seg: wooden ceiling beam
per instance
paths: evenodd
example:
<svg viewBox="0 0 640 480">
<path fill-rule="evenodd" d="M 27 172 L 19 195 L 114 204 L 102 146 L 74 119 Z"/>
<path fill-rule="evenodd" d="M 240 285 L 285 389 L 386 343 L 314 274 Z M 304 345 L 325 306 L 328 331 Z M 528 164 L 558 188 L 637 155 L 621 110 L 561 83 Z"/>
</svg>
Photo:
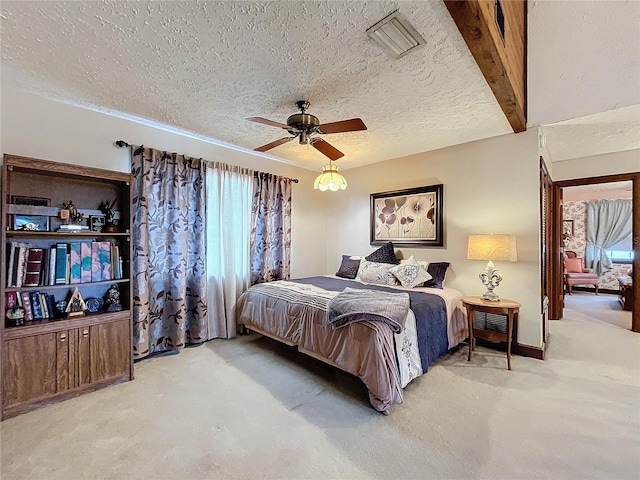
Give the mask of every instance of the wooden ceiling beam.
<svg viewBox="0 0 640 480">
<path fill-rule="evenodd" d="M 444 0 L 445 4 L 504 113 L 515 133 L 525 131 L 527 122 L 526 85 L 526 0 Z M 496 11 L 499 7 L 503 10 L 504 40 L 498 25 Z M 497 1 L 501 2 L 498 8 Z"/>
</svg>

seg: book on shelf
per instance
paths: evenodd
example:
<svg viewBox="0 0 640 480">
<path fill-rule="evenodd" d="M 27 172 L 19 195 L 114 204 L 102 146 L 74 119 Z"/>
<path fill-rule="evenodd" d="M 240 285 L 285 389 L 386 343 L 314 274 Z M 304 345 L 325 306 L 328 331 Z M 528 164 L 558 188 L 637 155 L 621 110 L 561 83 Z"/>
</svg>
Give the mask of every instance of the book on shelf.
<svg viewBox="0 0 640 480">
<path fill-rule="evenodd" d="M 49 267 L 50 267 L 49 263 L 50 249 L 48 248 L 43 249 L 42 263 L 42 267 L 40 272 L 39 285 L 48 285 L 49 273 Z"/>
<path fill-rule="evenodd" d="M 90 241 L 80 241 L 81 263 L 81 283 L 87 283 L 92 281 L 92 246 Z"/>
<path fill-rule="evenodd" d="M 67 243 L 58 243 L 56 247 L 56 255 L 55 284 L 67 284 L 67 258 L 68 260 L 67 251 Z"/>
<path fill-rule="evenodd" d="M 27 252 L 27 258 L 25 270 L 25 276 L 23 286 L 38 286 L 40 283 L 43 255 L 43 248 L 29 248 Z"/>
<path fill-rule="evenodd" d="M 55 302 L 56 304 L 55 299 L 53 295 L 49 294 L 45 294 L 46 299 L 46 303 L 49 316 L 49 318 L 53 318 L 56 317 Z"/>
<path fill-rule="evenodd" d="M 48 285 L 56 285 L 56 281 L 57 251 L 57 246 L 51 246 L 49 254 L 49 270 Z"/>
<path fill-rule="evenodd" d="M 43 314 L 41 305 L 39 292 L 35 291 L 33 292 L 28 292 L 30 296 L 31 307 L 33 314 L 33 320 L 39 320 L 43 319 Z"/>
<path fill-rule="evenodd" d="M 5 311 L 15 308 L 19 306 L 18 301 L 18 296 L 17 292 L 13 291 L 9 292 L 5 292 Z"/>
<path fill-rule="evenodd" d="M 42 314 L 43 319 L 47 319 L 50 318 L 49 312 L 46 300 L 47 293 L 39 292 L 37 293 L 39 297 Z"/>
<path fill-rule="evenodd" d="M 108 242 L 92 242 L 92 281 L 96 282 L 104 280 L 111 280 L 111 244 Z"/>
<path fill-rule="evenodd" d="M 122 279 L 122 261 L 119 250 L 119 245 L 115 244 L 111 244 L 111 269 L 112 279 Z"/>
<path fill-rule="evenodd" d="M 69 248 L 69 265 L 70 273 L 69 277 L 70 281 L 69 284 L 77 284 L 81 283 L 81 246 L 80 242 L 71 242 Z"/>
<path fill-rule="evenodd" d="M 26 321 L 30 321 L 34 319 L 31 304 L 30 296 L 29 292 L 25 291 L 24 291 L 20 293 L 20 297 L 22 304 L 23 309 L 24 307 L 25 313 L 25 319 Z"/>
<path fill-rule="evenodd" d="M 9 246 L 9 260 L 7 263 L 7 286 L 12 287 L 22 287 L 25 280 L 27 265 L 27 259 L 30 246 L 28 244 L 16 242 L 12 242 Z"/>
</svg>

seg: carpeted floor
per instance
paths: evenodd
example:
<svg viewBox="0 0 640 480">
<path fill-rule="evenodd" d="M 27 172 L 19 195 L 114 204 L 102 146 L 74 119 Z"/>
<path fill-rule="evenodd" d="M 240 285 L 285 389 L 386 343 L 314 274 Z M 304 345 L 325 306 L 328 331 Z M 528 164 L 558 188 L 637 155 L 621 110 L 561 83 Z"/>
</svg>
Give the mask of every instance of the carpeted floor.
<svg viewBox="0 0 640 480">
<path fill-rule="evenodd" d="M 216 340 L 173 356 L 151 358 L 136 364 L 136 380 L 11 419 L 1 423 L 1 479 L 134 479 L 155 478 L 186 479 L 480 479 L 636 479 L 640 477 L 640 335 L 629 332 L 630 313 L 614 309 L 606 300 L 616 301 L 615 296 L 578 294 L 567 298 L 565 319 L 551 323 L 551 340 L 546 361 L 514 356 L 512 372 L 507 371 L 504 352 L 479 346 L 471 363 L 466 361 L 466 346 L 438 361 L 429 372 L 406 387 L 404 404 L 394 408 L 390 416 L 380 415 L 369 406 L 366 391 L 358 380 L 268 339 L 253 334 L 230 341 Z"/>
</svg>

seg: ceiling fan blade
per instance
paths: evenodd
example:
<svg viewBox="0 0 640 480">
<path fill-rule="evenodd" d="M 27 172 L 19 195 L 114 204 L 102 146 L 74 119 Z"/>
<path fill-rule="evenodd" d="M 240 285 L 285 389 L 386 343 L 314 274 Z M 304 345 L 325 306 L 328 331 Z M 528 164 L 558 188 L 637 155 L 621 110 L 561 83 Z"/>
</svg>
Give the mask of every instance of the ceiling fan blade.
<svg viewBox="0 0 640 480">
<path fill-rule="evenodd" d="M 285 137 L 280 139 L 262 146 L 255 148 L 254 151 L 264 152 L 278 146 L 288 142 L 294 139 L 296 137 Z"/>
<path fill-rule="evenodd" d="M 360 118 L 356 118 L 347 120 L 319 125 L 317 128 L 320 133 L 325 134 L 348 132 L 354 131 L 367 130 L 366 126 Z"/>
<path fill-rule="evenodd" d="M 327 142 L 319 138 L 316 138 L 311 141 L 312 146 L 329 158 L 334 161 L 344 156 L 345 155 Z"/>
<path fill-rule="evenodd" d="M 289 129 L 290 128 L 288 125 L 273 121 L 264 118 L 258 117 L 248 117 L 250 118 L 246 118 L 246 120 L 267 125 L 285 129 Z"/>
</svg>

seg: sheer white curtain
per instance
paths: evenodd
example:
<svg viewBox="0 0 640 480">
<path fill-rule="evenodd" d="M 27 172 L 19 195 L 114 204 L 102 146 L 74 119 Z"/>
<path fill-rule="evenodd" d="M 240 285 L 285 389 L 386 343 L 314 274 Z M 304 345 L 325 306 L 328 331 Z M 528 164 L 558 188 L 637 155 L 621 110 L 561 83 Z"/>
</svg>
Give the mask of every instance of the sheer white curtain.
<svg viewBox="0 0 640 480">
<path fill-rule="evenodd" d="M 253 170 L 214 162 L 209 162 L 206 177 L 207 216 L 206 223 L 206 253 L 209 338 L 230 338 L 236 335 L 235 304 L 240 295 L 248 288 L 250 279 L 250 248 Z"/>
</svg>

